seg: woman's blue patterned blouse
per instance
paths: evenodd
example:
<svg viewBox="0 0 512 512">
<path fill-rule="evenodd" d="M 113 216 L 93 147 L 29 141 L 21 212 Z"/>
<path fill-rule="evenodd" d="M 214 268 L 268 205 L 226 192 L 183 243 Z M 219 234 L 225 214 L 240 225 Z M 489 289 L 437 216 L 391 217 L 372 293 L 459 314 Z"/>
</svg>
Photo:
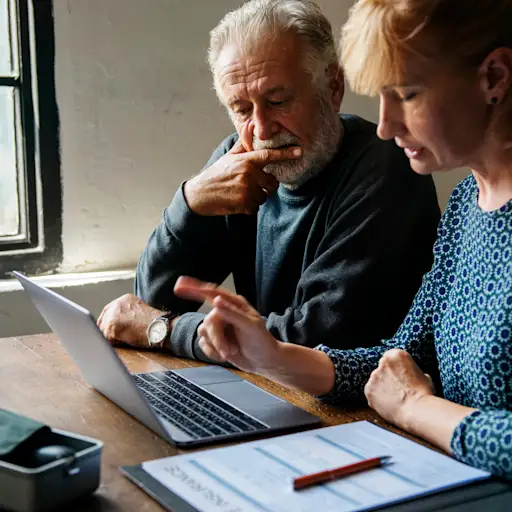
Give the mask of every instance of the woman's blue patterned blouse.
<svg viewBox="0 0 512 512">
<path fill-rule="evenodd" d="M 478 410 L 468 416 L 456 427 L 451 442 L 452 454 L 461 461 L 512 479 L 512 229 L 512 200 L 497 211 L 484 212 L 477 206 L 478 190 L 474 177 L 470 176 L 461 182 L 453 192 L 438 229 L 438 239 L 434 247 L 435 259 L 433 268 L 425 277 L 406 318 L 393 339 L 383 341 L 379 347 L 350 350 L 332 350 L 322 345 L 318 347 L 332 358 L 336 371 L 336 382 L 332 391 L 322 398 L 332 401 L 364 400 L 363 388 L 383 353 L 391 348 L 400 348 L 409 352 L 424 372 L 436 374 L 439 369 L 443 394 L 446 399 Z"/>
</svg>

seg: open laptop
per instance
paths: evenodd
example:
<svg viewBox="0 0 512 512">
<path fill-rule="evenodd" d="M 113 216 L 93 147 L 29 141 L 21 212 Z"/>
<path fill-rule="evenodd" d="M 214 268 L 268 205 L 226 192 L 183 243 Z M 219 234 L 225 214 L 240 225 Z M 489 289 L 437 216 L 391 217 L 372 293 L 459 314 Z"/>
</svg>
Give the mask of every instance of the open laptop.
<svg viewBox="0 0 512 512">
<path fill-rule="evenodd" d="M 18 272 L 13 272 L 47 323 L 57 335 L 86 378 L 93 387 L 166 440 L 183 448 L 223 441 L 227 441 L 275 431 L 311 426 L 320 423 L 320 419 L 267 392 L 220 366 L 207 366 L 138 374 L 130 374 L 111 345 L 103 336 L 90 312 L 53 291 L 39 285 Z"/>
</svg>

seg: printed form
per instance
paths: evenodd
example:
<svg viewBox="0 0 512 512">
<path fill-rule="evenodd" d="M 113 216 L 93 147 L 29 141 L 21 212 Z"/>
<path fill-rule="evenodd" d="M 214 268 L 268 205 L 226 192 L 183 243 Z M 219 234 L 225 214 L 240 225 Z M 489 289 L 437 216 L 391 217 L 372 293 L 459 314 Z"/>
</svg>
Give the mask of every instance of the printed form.
<svg viewBox="0 0 512 512">
<path fill-rule="evenodd" d="M 489 473 L 470 467 L 366 421 L 362 421 L 263 440 L 244 443 L 233 446 L 166 458 L 143 463 L 144 470 L 174 493 L 199 511 L 238 512 L 279 512 L 358 511 L 393 503 L 490 477 Z M 295 477 L 337 467 L 369 458 L 383 455 L 392 455 L 392 464 L 299 491 L 293 491 L 292 481 Z"/>
</svg>

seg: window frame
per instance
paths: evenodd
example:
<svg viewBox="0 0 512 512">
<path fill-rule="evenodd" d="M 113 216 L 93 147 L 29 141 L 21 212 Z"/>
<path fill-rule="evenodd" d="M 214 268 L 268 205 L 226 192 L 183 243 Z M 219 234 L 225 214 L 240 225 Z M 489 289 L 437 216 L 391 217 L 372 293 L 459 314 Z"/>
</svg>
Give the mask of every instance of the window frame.
<svg viewBox="0 0 512 512">
<path fill-rule="evenodd" d="M 9 25 L 17 27 L 17 47 L 19 58 L 19 78 L 0 77 L 0 86 L 19 87 L 20 109 L 15 108 L 18 119 L 16 130 L 17 147 L 19 164 L 18 169 L 24 176 L 18 178 L 18 188 L 23 187 L 19 196 L 24 205 L 20 205 L 20 231 L 25 230 L 26 236 L 0 237 L 0 278 L 6 277 L 8 272 L 14 269 L 30 274 L 38 274 L 52 271 L 62 262 L 62 193 L 59 146 L 59 123 L 55 87 L 55 48 L 53 6 L 51 0 L 13 0 L 17 11 L 17 22 Z"/>
</svg>

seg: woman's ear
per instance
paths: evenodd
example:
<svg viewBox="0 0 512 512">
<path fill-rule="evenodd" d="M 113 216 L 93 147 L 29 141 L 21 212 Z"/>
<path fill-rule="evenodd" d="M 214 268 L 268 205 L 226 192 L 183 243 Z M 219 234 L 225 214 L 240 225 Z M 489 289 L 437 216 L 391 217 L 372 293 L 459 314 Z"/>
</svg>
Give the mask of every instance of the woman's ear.
<svg viewBox="0 0 512 512">
<path fill-rule="evenodd" d="M 502 102 L 512 87 L 512 49 L 503 47 L 495 50 L 488 55 L 480 66 L 481 86 L 482 90 L 488 104 L 497 104 Z"/>
</svg>

